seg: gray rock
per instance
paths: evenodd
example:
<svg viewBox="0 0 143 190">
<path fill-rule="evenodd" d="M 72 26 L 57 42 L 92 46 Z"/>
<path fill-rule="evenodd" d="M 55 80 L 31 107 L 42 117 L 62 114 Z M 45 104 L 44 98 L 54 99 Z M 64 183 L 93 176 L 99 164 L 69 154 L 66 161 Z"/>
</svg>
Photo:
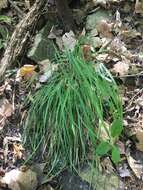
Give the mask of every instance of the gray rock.
<svg viewBox="0 0 143 190">
<path fill-rule="evenodd" d="M 104 172 L 104 173 L 99 172 L 96 168 L 93 168 L 88 167 L 84 168 L 80 173 L 79 176 L 80 176 L 82 180 L 86 181 L 90 184 L 91 184 L 94 190 L 117 190 L 117 189 L 119 190 L 120 182 L 120 180 L 116 174 L 112 173 L 108 173 L 108 174 Z"/>
<path fill-rule="evenodd" d="M 87 31 L 95 29 L 98 23 L 100 23 L 101 19 L 102 21 L 103 19 L 108 21 L 109 19 L 110 21 L 110 12 L 109 12 L 105 10 L 99 9 L 98 11 L 94 12 L 94 13 L 87 16 L 86 25 L 86 30 L 89 30 Z"/>
<path fill-rule="evenodd" d="M 58 181 L 61 187 L 61 190 L 93 190 L 93 189 L 89 183 L 83 180 L 78 176 L 74 174 L 69 171 L 64 171 L 60 174 L 60 178 L 59 176 Z"/>
<path fill-rule="evenodd" d="M 98 37 L 91 36 L 91 38 L 90 36 L 88 40 L 87 40 L 90 45 L 94 48 L 100 48 L 102 45 L 102 40 Z"/>
<path fill-rule="evenodd" d="M 55 49 L 53 41 L 54 40 L 48 39 L 48 35 L 51 28 L 51 27 L 48 22 L 48 24 L 45 25 L 43 29 L 41 29 L 37 35 L 35 37 L 34 42 L 32 47 L 28 53 L 28 57 L 36 62 L 37 62 L 47 59 L 52 59 L 54 57 L 55 53 Z"/>
</svg>

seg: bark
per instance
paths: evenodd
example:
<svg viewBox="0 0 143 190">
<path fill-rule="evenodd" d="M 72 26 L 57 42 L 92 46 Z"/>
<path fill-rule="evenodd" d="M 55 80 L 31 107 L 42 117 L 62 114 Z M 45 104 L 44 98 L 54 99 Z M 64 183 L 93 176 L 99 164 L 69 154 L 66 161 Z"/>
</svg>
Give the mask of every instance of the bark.
<svg viewBox="0 0 143 190">
<path fill-rule="evenodd" d="M 47 0 L 36 0 L 35 4 L 32 6 L 30 10 L 24 18 L 19 22 L 14 31 L 11 37 L 0 64 L 0 80 L 3 80 L 6 69 L 11 66 L 11 65 L 22 52 L 24 49 L 25 45 L 30 37 L 34 26 L 41 14 L 44 7 L 47 1 Z"/>
</svg>

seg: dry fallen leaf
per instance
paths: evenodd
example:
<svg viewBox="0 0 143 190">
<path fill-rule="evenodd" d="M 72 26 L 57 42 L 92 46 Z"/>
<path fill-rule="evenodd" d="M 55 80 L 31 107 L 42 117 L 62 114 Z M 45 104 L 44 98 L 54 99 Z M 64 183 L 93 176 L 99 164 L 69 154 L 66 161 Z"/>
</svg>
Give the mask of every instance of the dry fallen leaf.
<svg viewBox="0 0 143 190">
<path fill-rule="evenodd" d="M 15 143 L 13 143 L 13 148 L 14 156 L 16 160 L 18 159 L 22 159 L 23 155 L 24 149 L 21 144 Z"/>
<path fill-rule="evenodd" d="M 108 0 L 92 0 L 95 7 L 96 6 L 98 5 L 99 7 L 99 5 L 106 8 L 106 7 Z"/>
<path fill-rule="evenodd" d="M 58 65 L 56 64 L 52 64 L 49 59 L 46 59 L 44 60 L 40 62 L 39 61 L 40 73 L 41 75 L 39 77 L 39 82 L 43 83 L 47 81 L 52 76 L 55 70 L 56 71 L 58 69 Z"/>
<path fill-rule="evenodd" d="M 135 13 L 139 14 L 137 13 L 143 13 L 143 1 L 141 0 L 136 0 L 135 7 Z"/>
<path fill-rule="evenodd" d="M 112 33 L 113 25 L 112 23 L 108 23 L 107 20 L 101 20 L 97 25 L 96 30 L 97 28 L 98 33 L 103 37 L 112 38 L 113 37 Z"/>
<path fill-rule="evenodd" d="M 8 5 L 8 4 L 7 0 L 0 0 L 0 11 L 2 8 L 6 8 Z"/>
<path fill-rule="evenodd" d="M 139 129 L 141 130 L 137 130 L 135 134 L 138 141 L 136 144 L 137 149 L 141 151 L 143 151 L 143 130 Z"/>
<path fill-rule="evenodd" d="M 32 169 L 27 168 L 26 170 L 14 169 L 9 172 L 6 173 L 4 177 L 0 179 L 0 184 L 7 184 L 10 189 L 15 190 L 36 190 L 37 186 L 38 186 L 37 175 L 36 173 L 31 170 Z"/>
<path fill-rule="evenodd" d="M 91 58 L 91 46 L 89 45 L 84 45 L 81 47 L 83 52 L 84 58 L 86 60 L 90 60 Z"/>
<path fill-rule="evenodd" d="M 134 29 L 130 30 L 122 30 L 121 34 L 125 40 L 128 39 L 132 39 L 137 37 L 141 37 L 141 33 L 137 31 Z"/>
<path fill-rule="evenodd" d="M 71 31 L 66 33 L 62 36 L 62 40 L 65 48 L 69 50 L 73 51 L 77 42 L 75 35 L 73 32 L 74 31 Z"/>
<path fill-rule="evenodd" d="M 143 169 L 143 166 L 141 162 L 139 161 L 141 160 L 136 160 L 130 155 L 128 155 L 127 158 L 128 163 L 130 167 L 136 176 L 137 178 L 141 179 L 141 178 L 143 174 L 143 171 L 142 173 Z"/>
<path fill-rule="evenodd" d="M 104 125 L 100 120 L 99 122 L 99 127 L 100 129 L 99 134 L 99 138 L 100 138 L 105 141 L 105 140 L 109 140 L 109 130 L 110 132 L 109 127 L 110 127 L 109 123 L 105 122 L 104 121 Z"/>
<path fill-rule="evenodd" d="M 24 65 L 24 66 L 20 68 L 20 76 L 25 77 L 31 75 L 32 76 L 36 67 L 33 65 Z"/>
<path fill-rule="evenodd" d="M 119 74 L 119 76 L 123 76 L 128 74 L 129 68 L 129 63 L 124 61 L 121 61 L 117 62 L 114 66 L 112 70 L 114 73 Z"/>
<path fill-rule="evenodd" d="M 2 129 L 4 127 L 6 119 L 12 115 L 13 109 L 12 104 L 10 104 L 8 100 L 4 98 L 0 100 L 0 129 Z"/>
</svg>

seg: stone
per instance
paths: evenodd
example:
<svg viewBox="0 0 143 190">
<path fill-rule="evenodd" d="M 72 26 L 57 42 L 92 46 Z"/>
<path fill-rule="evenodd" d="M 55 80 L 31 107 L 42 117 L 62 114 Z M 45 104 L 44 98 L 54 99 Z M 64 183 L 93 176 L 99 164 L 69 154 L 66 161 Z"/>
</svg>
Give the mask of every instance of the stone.
<svg viewBox="0 0 143 190">
<path fill-rule="evenodd" d="M 110 19 L 110 12 L 105 10 L 99 9 L 98 11 L 94 12 L 94 13 L 87 16 L 86 23 L 86 30 L 89 30 L 87 31 L 95 29 L 97 25 L 102 21 L 100 20 L 104 20 L 109 21 Z"/>
<path fill-rule="evenodd" d="M 97 190 L 110 190 L 117 189 L 115 190 L 119 189 L 120 185 L 120 180 L 116 174 L 112 173 L 106 174 L 108 173 L 102 173 L 96 170 L 98 169 L 94 168 L 87 167 L 83 169 L 79 174 L 79 176 L 80 176 L 82 180 L 87 181 L 92 186 L 94 190 L 96 189 Z"/>
<path fill-rule="evenodd" d="M 45 25 L 39 32 L 35 37 L 34 42 L 32 47 L 29 51 L 27 56 L 32 60 L 36 62 L 42 61 L 46 59 L 50 59 L 54 58 L 55 54 L 55 49 L 53 40 L 49 39 L 48 36 L 51 28 L 48 22 L 48 24 Z"/>
<path fill-rule="evenodd" d="M 94 48 L 100 48 L 102 45 L 102 40 L 98 37 L 91 37 L 89 40 L 89 44 Z"/>
</svg>

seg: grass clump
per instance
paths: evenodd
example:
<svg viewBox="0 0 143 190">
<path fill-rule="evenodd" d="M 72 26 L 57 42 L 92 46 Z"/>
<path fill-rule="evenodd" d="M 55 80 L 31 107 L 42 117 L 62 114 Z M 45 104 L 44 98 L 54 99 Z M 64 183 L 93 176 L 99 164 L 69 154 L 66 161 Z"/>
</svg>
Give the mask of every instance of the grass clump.
<svg viewBox="0 0 143 190">
<path fill-rule="evenodd" d="M 51 172 L 57 165 L 68 166 L 76 170 L 80 163 L 91 160 L 95 160 L 97 155 L 100 156 L 112 152 L 112 157 L 114 161 L 119 161 L 119 153 L 117 148 L 114 144 L 114 140 L 119 136 L 122 130 L 122 108 L 117 87 L 112 77 L 106 68 L 100 63 L 87 62 L 84 57 L 79 47 L 72 52 L 68 51 L 62 56 L 57 54 L 56 61 L 58 64 L 58 71 L 55 72 L 49 82 L 43 86 L 40 90 L 37 91 L 33 98 L 33 101 L 30 108 L 27 119 L 25 133 L 25 139 L 31 147 L 33 153 L 38 153 L 39 150 L 44 150 L 48 160 L 48 162 L 51 167 Z M 101 127 L 104 128 L 109 138 L 104 139 L 100 136 Z M 107 117 L 111 126 L 108 129 L 105 124 Z"/>
</svg>

